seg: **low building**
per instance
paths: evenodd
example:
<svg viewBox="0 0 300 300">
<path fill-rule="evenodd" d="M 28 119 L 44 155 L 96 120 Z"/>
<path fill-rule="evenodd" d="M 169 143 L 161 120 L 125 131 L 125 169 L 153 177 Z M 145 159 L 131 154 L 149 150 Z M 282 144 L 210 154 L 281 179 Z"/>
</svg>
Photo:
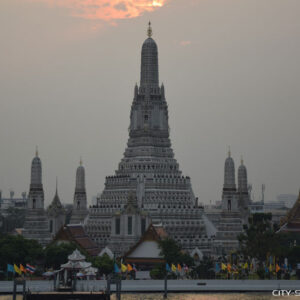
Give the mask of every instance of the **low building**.
<svg viewBox="0 0 300 300">
<path fill-rule="evenodd" d="M 298 200 L 296 201 L 294 205 L 287 214 L 281 221 L 281 225 L 282 225 L 278 232 L 295 232 L 300 233 L 300 191 L 299 193 Z"/>
<path fill-rule="evenodd" d="M 0 189 L 0 209 L 1 213 L 5 216 L 6 214 L 6 210 L 10 208 L 22 209 L 26 209 L 27 203 L 27 199 L 26 192 L 23 192 L 21 196 L 23 197 L 19 198 L 13 197 L 15 196 L 14 191 L 11 190 L 10 193 L 10 197 L 8 198 L 2 197 L 2 192 Z"/>
<path fill-rule="evenodd" d="M 165 262 L 163 258 L 160 254 L 161 251 L 159 247 L 159 241 L 168 237 L 167 233 L 162 226 L 156 226 L 151 224 L 146 231 L 135 245 L 131 247 L 129 251 L 125 254 L 123 258 L 125 262 L 131 264 L 135 264 L 138 270 L 148 270 L 152 269 L 155 264 L 161 263 Z"/>
<path fill-rule="evenodd" d="M 85 251 L 90 255 L 92 256 L 96 256 L 100 253 L 100 249 L 98 247 L 90 238 L 86 233 L 84 230 L 83 226 L 78 224 L 73 225 L 69 224 L 61 228 L 58 232 L 53 241 L 53 243 L 58 243 L 56 244 L 65 243 L 72 243 L 76 244 L 79 248 Z"/>
</svg>

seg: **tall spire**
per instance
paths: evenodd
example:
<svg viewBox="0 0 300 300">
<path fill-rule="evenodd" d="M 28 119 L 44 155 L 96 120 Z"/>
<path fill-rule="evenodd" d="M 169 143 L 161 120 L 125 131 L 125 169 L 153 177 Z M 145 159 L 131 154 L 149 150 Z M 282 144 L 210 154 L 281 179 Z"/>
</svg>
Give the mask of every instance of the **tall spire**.
<svg viewBox="0 0 300 300">
<path fill-rule="evenodd" d="M 224 172 L 224 188 L 227 189 L 234 189 L 236 188 L 235 183 L 235 169 L 234 162 L 231 156 L 231 152 L 229 147 L 228 156 L 225 161 Z"/>
<path fill-rule="evenodd" d="M 142 47 L 141 60 L 141 70 L 140 87 L 146 91 L 145 88 L 156 88 L 158 89 L 159 80 L 158 69 L 158 53 L 157 46 L 155 42 L 152 38 L 152 31 L 151 24 L 149 21 L 149 24 L 147 32 L 148 37 L 144 42 Z"/>
<path fill-rule="evenodd" d="M 248 193 L 248 188 L 247 171 L 245 164 L 244 166 L 244 161 L 242 156 L 241 158 L 241 164 L 238 169 L 238 190 L 239 192 Z"/>
<path fill-rule="evenodd" d="M 41 161 L 39 157 L 38 156 L 38 152 L 36 148 L 36 156 L 33 158 L 31 166 L 31 185 L 37 186 L 38 185 L 42 185 L 42 170 Z"/>
<path fill-rule="evenodd" d="M 79 165 L 76 171 L 76 181 L 74 197 L 73 204 L 73 214 L 71 218 L 71 224 L 74 224 L 81 223 L 84 219 L 86 215 L 87 209 L 87 202 L 85 184 L 85 170 L 83 166 L 82 165 L 82 159 L 80 159 L 80 167 Z"/>
<path fill-rule="evenodd" d="M 36 146 L 36 151 L 35 154 L 37 158 L 38 156 L 38 146 Z"/>
<path fill-rule="evenodd" d="M 76 174 L 76 185 L 75 190 L 85 191 L 85 171 L 83 166 L 82 165 L 82 159 L 80 159 L 80 165 L 77 169 Z"/>
<path fill-rule="evenodd" d="M 58 193 L 58 179 L 56 175 L 56 196 Z"/>
<path fill-rule="evenodd" d="M 151 38 L 153 33 L 152 30 L 151 23 L 149 20 L 148 27 L 147 34 L 149 38 Z"/>
</svg>

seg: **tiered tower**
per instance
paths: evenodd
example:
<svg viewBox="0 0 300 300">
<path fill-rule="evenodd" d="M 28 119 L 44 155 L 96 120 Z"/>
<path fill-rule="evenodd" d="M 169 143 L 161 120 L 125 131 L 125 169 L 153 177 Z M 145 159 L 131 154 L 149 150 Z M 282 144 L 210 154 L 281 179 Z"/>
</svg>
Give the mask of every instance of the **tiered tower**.
<svg viewBox="0 0 300 300">
<path fill-rule="evenodd" d="M 134 89 L 134 96 L 131 108 L 128 144 L 123 157 L 114 176 L 106 177 L 105 187 L 95 207 L 90 209 L 89 219 L 85 229 L 100 247 L 104 247 L 111 242 L 112 216 L 121 211 L 127 203 L 130 193 L 136 193 L 138 207 L 149 213 L 153 223 L 161 223 L 170 236 L 182 244 L 183 248 L 192 250 L 198 247 L 205 253 L 210 251 L 212 239 L 207 236 L 206 224 L 202 217 L 203 211 L 202 207 L 198 207 L 197 201 L 194 195 L 189 177 L 184 177 L 174 156 L 169 136 L 168 107 L 165 96 L 165 90 L 163 85 L 159 86 L 158 57 L 157 45 L 152 37 L 151 25 L 149 22 L 148 37 L 142 45 L 141 60 L 140 86 L 136 85 Z M 113 250 L 117 254 L 126 251 L 122 244 L 118 245 L 114 243 Z"/>
<path fill-rule="evenodd" d="M 237 238 L 238 235 L 243 232 L 243 224 L 246 217 L 247 209 L 243 204 L 244 202 L 244 194 L 245 186 L 247 189 L 247 175 L 245 166 L 243 164 L 239 167 L 238 174 L 238 190 L 237 192 L 235 181 L 235 168 L 234 161 L 231 156 L 231 152 L 229 149 L 228 156 L 225 161 L 224 172 L 224 182 L 222 196 L 222 210 L 217 221 L 217 239 L 216 243 L 218 248 L 217 254 L 220 255 L 227 254 L 234 250 L 238 249 L 239 244 Z"/>
<path fill-rule="evenodd" d="M 76 183 L 74 196 L 73 205 L 73 209 L 71 218 L 70 223 L 73 224 L 80 224 L 84 223 L 84 221 L 88 213 L 87 206 L 87 200 L 85 182 L 85 170 L 82 164 L 82 160 L 80 158 L 80 164 L 77 169 L 76 174 Z"/>
<path fill-rule="evenodd" d="M 238 198 L 239 208 L 242 214 L 244 222 L 247 223 L 247 221 L 249 214 L 249 210 L 248 208 L 250 203 L 250 199 L 248 189 L 247 170 L 245 165 L 244 164 L 243 158 L 241 158 L 241 164 L 238 169 Z"/>
<path fill-rule="evenodd" d="M 24 226 L 23 236 L 26 238 L 35 239 L 39 241 L 43 246 L 47 245 L 51 240 L 49 225 L 44 209 L 44 194 L 42 182 L 42 166 L 41 161 L 38 155 L 38 151 L 36 149 L 36 156 L 33 158 L 31 168 L 31 180 L 29 193 L 28 197 L 26 217 L 25 221 Z"/>
<path fill-rule="evenodd" d="M 237 200 L 235 178 L 235 168 L 234 161 L 231 156 L 231 152 L 229 149 L 227 159 L 225 160 L 224 173 L 224 181 L 222 197 L 222 207 L 223 211 L 237 211 L 238 209 L 238 205 Z"/>
</svg>

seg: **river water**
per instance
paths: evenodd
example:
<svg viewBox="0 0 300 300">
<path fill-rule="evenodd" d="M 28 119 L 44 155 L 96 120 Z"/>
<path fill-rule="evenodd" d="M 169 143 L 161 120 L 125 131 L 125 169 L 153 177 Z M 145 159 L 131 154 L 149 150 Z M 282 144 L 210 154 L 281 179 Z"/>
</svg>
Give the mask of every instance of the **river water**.
<svg viewBox="0 0 300 300">
<path fill-rule="evenodd" d="M 277 299 L 281 300 L 283 299 L 287 299 L 287 297 L 275 297 L 270 294 L 266 293 L 262 294 L 250 293 L 244 294 L 240 293 L 232 294 L 213 294 L 208 293 L 198 294 L 180 294 L 182 293 L 174 294 L 170 293 L 167 299 L 170 300 L 266 300 L 273 299 L 271 300 Z M 125 294 L 121 296 L 121 300 L 164 300 L 163 295 L 161 294 Z M 12 296 L 0 295 L 0 300 L 12 300 Z M 115 295 L 111 295 L 111 300 L 116 300 Z M 22 300 L 22 296 L 18 296 L 16 300 Z M 52 299 L 55 300 L 55 298 Z"/>
<path fill-rule="evenodd" d="M 177 293 L 179 294 L 169 294 L 167 299 L 170 300 L 253 300 L 251 299 L 257 300 L 282 299 L 286 299 L 286 297 L 275 297 L 271 295 L 265 294 L 239 294 L 241 293 L 233 294 L 211 294 L 207 293 L 201 294 L 183 294 Z M 126 294 L 122 296 L 121 300 L 164 300 L 163 295 L 161 294 Z M 114 294 L 111 298 L 111 300 L 116 300 Z"/>
</svg>

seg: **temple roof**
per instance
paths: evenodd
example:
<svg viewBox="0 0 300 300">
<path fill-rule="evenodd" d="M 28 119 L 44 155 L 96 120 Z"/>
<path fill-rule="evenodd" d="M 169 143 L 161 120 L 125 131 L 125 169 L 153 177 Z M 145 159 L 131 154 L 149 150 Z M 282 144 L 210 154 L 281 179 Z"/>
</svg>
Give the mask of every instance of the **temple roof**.
<svg viewBox="0 0 300 300">
<path fill-rule="evenodd" d="M 48 212 L 48 214 L 52 215 L 65 214 L 65 210 L 62 204 L 58 195 L 57 187 L 57 183 L 56 185 L 56 192 L 54 197 L 52 201 L 47 210 Z"/>
<path fill-rule="evenodd" d="M 104 254 L 108 255 L 112 260 L 114 257 L 114 255 L 112 251 L 106 246 L 106 247 L 102 249 L 98 256 L 100 256 L 100 257 L 104 255 Z"/>
<path fill-rule="evenodd" d="M 97 245 L 93 242 L 87 234 L 86 234 L 82 225 L 70 225 L 69 223 L 69 225 L 62 227 L 57 234 L 54 239 L 54 242 L 65 241 L 73 242 L 78 245 L 81 249 L 83 249 L 88 252 L 89 255 L 95 256 L 99 254 L 100 250 Z"/>
<path fill-rule="evenodd" d="M 299 190 L 299 195 L 297 200 L 294 205 L 289 211 L 285 217 L 281 219 L 281 229 L 280 227 L 279 232 L 296 232 L 294 231 L 300 232 L 300 192 Z"/>
<path fill-rule="evenodd" d="M 61 265 L 61 268 L 68 269 L 75 269 L 79 270 L 84 269 L 91 267 L 92 264 L 88 262 L 82 261 L 78 261 L 73 263 L 73 262 L 70 261 L 66 263 Z"/>
<path fill-rule="evenodd" d="M 141 237 L 139 241 L 134 245 L 129 250 L 124 256 L 125 260 L 133 262 L 132 259 L 137 259 L 137 262 L 142 260 L 144 262 L 149 262 L 153 260 L 159 260 L 160 263 L 163 259 L 160 254 L 160 250 L 158 244 L 160 240 L 167 238 L 168 235 L 162 226 L 156 226 L 151 224 L 146 231 Z"/>
<path fill-rule="evenodd" d="M 71 261 L 83 261 L 85 260 L 85 256 L 81 254 L 79 250 L 77 249 L 75 249 L 72 254 L 68 256 L 68 259 Z"/>
</svg>

